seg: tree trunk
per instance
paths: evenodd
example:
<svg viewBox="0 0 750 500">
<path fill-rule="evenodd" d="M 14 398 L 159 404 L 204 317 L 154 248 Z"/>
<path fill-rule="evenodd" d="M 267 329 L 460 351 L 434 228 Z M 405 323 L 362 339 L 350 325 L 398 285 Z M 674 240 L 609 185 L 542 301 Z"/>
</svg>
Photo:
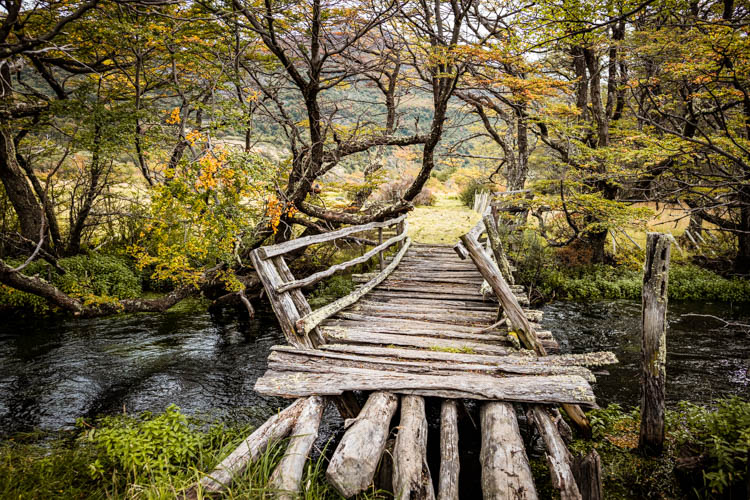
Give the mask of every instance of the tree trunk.
<svg viewBox="0 0 750 500">
<path fill-rule="evenodd" d="M 18 164 L 11 124 L 3 119 L 0 123 L 0 180 L 4 185 L 7 197 L 13 206 L 19 222 L 20 232 L 25 238 L 35 242 L 39 241 L 42 218 L 42 209 L 23 171 Z"/>
</svg>

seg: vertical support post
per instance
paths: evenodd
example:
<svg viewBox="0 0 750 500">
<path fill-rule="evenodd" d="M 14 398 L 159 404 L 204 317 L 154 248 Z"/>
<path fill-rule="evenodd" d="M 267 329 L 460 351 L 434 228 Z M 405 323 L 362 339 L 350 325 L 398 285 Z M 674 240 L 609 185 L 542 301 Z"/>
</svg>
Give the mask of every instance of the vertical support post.
<svg viewBox="0 0 750 500">
<path fill-rule="evenodd" d="M 670 259 L 671 241 L 669 235 L 661 233 L 648 233 L 647 240 L 642 293 L 642 334 L 641 357 L 641 422 L 639 438 L 639 450 L 646 455 L 659 455 L 663 448 L 664 432 L 665 394 L 666 332 L 667 325 L 666 318 L 668 299 L 668 275 Z"/>
<path fill-rule="evenodd" d="M 379 257 L 379 266 L 381 273 L 384 269 L 384 258 L 383 251 L 380 251 L 378 255 Z M 378 243 L 380 246 L 383 242 L 383 230 L 382 228 L 378 228 Z"/>
</svg>

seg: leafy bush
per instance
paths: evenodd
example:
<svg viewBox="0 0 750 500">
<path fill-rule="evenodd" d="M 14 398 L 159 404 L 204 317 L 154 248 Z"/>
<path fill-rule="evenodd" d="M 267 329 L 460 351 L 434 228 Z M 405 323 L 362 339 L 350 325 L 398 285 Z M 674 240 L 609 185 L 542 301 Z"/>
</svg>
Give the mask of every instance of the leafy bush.
<svg viewBox="0 0 750 500">
<path fill-rule="evenodd" d="M 175 405 L 170 405 L 163 414 L 156 416 L 145 414 L 138 417 L 119 416 L 102 418 L 97 426 L 86 433 L 87 439 L 104 451 L 109 464 L 98 458 L 90 467 L 93 476 L 102 477 L 106 470 L 113 469 L 126 473 L 137 475 L 141 473 L 160 474 L 173 473 L 190 463 L 197 456 L 203 436 L 195 432 L 188 420 Z"/>
<path fill-rule="evenodd" d="M 750 453 L 750 403 L 734 397 L 718 401 L 716 411 L 685 402 L 680 403 L 679 411 L 669 415 L 668 428 L 673 435 L 681 454 L 693 457 L 700 457 L 699 467 L 702 471 L 703 485 L 711 495 L 728 493 L 732 488 L 743 487 L 747 478 Z"/>
<path fill-rule="evenodd" d="M 67 294 L 87 300 L 95 298 L 111 299 L 134 298 L 141 294 L 141 280 L 130 266 L 131 261 L 127 258 L 110 255 L 91 254 L 59 259 L 59 263 L 67 272 L 63 275 L 58 274 L 44 261 L 35 261 L 23 270 L 24 274 L 31 276 L 37 275 L 45 279 L 51 279 L 51 283 Z M 49 311 L 49 307 L 45 299 L 0 284 L 0 306 L 30 310 L 38 314 Z"/>
<path fill-rule="evenodd" d="M 396 180 L 383 184 L 374 197 L 377 201 L 392 202 L 400 200 L 414 180 L 414 177 L 407 175 Z M 423 187 L 419 194 L 413 200 L 414 205 L 429 206 L 434 205 L 436 198 L 433 192 L 428 187 Z"/>
<path fill-rule="evenodd" d="M 461 190 L 459 194 L 459 199 L 462 203 L 464 205 L 472 209 L 476 193 L 481 190 L 486 188 L 485 187 L 484 183 L 477 179 L 471 179 Z"/>
</svg>

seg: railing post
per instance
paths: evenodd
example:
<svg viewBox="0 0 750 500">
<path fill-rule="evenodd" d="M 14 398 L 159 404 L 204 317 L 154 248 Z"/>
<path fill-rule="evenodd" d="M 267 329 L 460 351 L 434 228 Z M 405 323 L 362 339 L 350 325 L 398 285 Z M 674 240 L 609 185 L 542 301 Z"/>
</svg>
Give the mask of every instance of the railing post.
<svg viewBox="0 0 750 500">
<path fill-rule="evenodd" d="M 662 452 L 664 438 L 666 339 L 666 316 L 668 300 L 668 278 L 671 244 L 669 235 L 661 233 L 648 233 L 647 240 L 642 293 L 642 334 L 641 357 L 641 421 L 639 439 L 639 450 L 646 455 L 658 455 Z"/>
<path fill-rule="evenodd" d="M 378 255 L 379 257 L 379 267 L 381 272 L 383 271 L 384 267 L 384 258 L 383 251 L 380 251 Z M 382 228 L 378 228 L 378 243 L 380 246 L 383 242 L 383 230 Z"/>
</svg>

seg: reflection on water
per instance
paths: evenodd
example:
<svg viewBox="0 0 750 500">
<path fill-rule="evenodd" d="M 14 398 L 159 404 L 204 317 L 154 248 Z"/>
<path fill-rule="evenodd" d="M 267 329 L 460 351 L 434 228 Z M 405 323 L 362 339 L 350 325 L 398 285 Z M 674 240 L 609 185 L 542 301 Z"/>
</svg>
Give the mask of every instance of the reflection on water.
<svg viewBox="0 0 750 500">
<path fill-rule="evenodd" d="M 254 381 L 265 371 L 269 347 L 283 341 L 274 319 L 266 313 L 251 321 L 244 315 L 227 315 L 215 318 L 204 312 L 191 311 L 160 314 L 144 314 L 102 319 L 11 320 L 0 325 L 0 435 L 35 429 L 50 430 L 72 427 L 77 417 L 123 412 L 161 411 L 173 402 L 191 415 L 212 411 L 211 416 L 249 417 L 232 413 L 254 411 L 262 419 L 284 402 L 273 398 L 265 398 L 253 392 Z"/>
<path fill-rule="evenodd" d="M 721 328 L 722 323 L 713 319 L 701 317 L 682 317 L 688 313 L 708 314 L 743 323 L 750 323 L 750 307 L 723 304 L 671 302 L 668 311 L 667 354 L 667 379 L 666 394 L 668 403 L 684 400 L 703 402 L 735 394 L 748 399 L 750 395 L 750 335 Z M 626 406 L 639 405 L 641 303 L 632 301 L 603 301 L 592 303 L 556 302 L 544 306 L 543 327 L 552 331 L 566 352 L 587 352 L 601 350 L 610 350 L 616 353 L 621 363 L 603 368 L 610 375 L 600 375 L 594 388 L 599 405 L 616 402 Z"/>
<path fill-rule="evenodd" d="M 187 413 L 260 422 L 286 402 L 253 393 L 254 382 L 265 370 L 270 345 L 284 342 L 272 313 L 260 311 L 258 318 L 248 321 L 245 312 L 214 317 L 202 311 L 182 311 L 163 314 L 143 314 L 109 318 L 82 319 L 6 320 L 0 324 L 0 436 L 34 429 L 55 430 L 73 427 L 76 418 L 123 412 L 161 411 L 170 404 L 176 404 Z M 671 402 L 681 399 L 705 401 L 732 393 L 749 397 L 750 337 L 718 328 L 720 324 L 707 318 L 679 318 L 685 312 L 701 312 L 750 323 L 750 310 L 740 311 L 723 306 L 672 303 L 669 311 L 667 394 Z M 606 368 L 610 375 L 600 375 L 595 389 L 600 403 L 617 402 L 630 406 L 638 403 L 640 303 L 625 301 L 587 303 L 558 302 L 545 306 L 544 325 L 559 338 L 565 351 L 613 350 L 622 363 Z M 326 428 L 336 427 L 335 410 L 329 409 Z"/>
</svg>

